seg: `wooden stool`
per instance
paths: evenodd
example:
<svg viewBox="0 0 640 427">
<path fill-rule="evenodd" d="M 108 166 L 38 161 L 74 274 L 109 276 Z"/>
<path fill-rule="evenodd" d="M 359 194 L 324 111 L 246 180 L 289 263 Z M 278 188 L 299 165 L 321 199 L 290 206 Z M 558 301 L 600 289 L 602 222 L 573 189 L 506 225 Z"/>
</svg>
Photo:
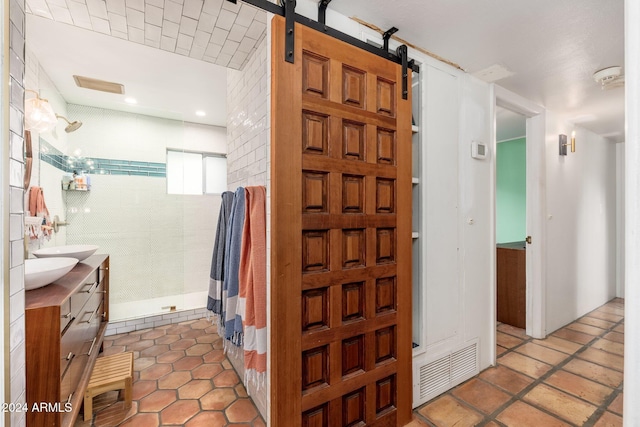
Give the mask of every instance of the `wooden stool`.
<svg viewBox="0 0 640 427">
<path fill-rule="evenodd" d="M 97 359 L 85 393 L 84 402 L 84 421 L 88 420 L 92 418 L 92 400 L 94 396 L 110 391 L 117 390 L 124 390 L 125 407 L 130 408 L 132 404 L 133 360 L 133 352 L 126 352 L 98 358 Z"/>
</svg>

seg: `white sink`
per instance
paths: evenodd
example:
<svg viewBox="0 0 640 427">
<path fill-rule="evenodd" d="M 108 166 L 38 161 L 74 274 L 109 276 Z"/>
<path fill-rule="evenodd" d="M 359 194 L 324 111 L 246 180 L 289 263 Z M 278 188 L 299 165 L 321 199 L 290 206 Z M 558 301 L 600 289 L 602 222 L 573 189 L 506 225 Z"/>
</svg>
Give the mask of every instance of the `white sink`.
<svg viewBox="0 0 640 427">
<path fill-rule="evenodd" d="M 31 259 L 25 260 L 24 274 L 25 276 L 25 289 L 28 290 L 36 289 L 47 285 L 57 280 L 69 272 L 78 262 L 78 258 L 62 257 L 55 258 Z"/>
<path fill-rule="evenodd" d="M 61 246 L 45 248 L 34 251 L 32 254 L 38 258 L 67 257 L 76 258 L 79 262 L 94 254 L 99 247 L 95 245 L 67 245 L 65 246 Z"/>
</svg>

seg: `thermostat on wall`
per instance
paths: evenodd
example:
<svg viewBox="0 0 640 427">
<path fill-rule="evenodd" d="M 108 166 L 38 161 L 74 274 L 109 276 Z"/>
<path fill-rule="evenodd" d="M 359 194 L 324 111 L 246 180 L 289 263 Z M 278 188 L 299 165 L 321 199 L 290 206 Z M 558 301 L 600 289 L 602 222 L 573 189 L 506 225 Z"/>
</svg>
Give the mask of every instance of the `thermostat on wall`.
<svg viewBox="0 0 640 427">
<path fill-rule="evenodd" d="M 482 142 L 474 141 L 472 141 L 471 148 L 471 157 L 477 159 L 484 159 L 487 157 L 488 153 L 488 148 L 486 144 Z"/>
</svg>

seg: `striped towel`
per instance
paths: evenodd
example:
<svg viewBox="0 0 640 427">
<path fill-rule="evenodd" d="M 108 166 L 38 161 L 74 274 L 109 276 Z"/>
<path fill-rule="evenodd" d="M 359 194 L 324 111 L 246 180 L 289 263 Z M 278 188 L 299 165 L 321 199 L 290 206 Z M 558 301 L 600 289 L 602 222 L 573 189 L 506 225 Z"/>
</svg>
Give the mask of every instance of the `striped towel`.
<svg viewBox="0 0 640 427">
<path fill-rule="evenodd" d="M 226 191 L 221 194 L 222 201 L 219 214 L 214 246 L 211 265 L 208 297 L 207 302 L 207 309 L 213 313 L 217 318 L 219 324 L 222 313 L 222 290 L 224 274 L 224 267 L 225 245 L 228 223 L 232 205 L 234 192 Z"/>
<path fill-rule="evenodd" d="M 266 355 L 267 344 L 266 293 L 266 213 L 265 209 L 266 195 L 265 187 L 245 187 L 245 214 L 239 276 L 240 286 L 238 303 L 244 328 L 244 350 L 245 384 L 248 380 L 257 381 L 259 388 L 264 382 L 267 364 Z"/>
<path fill-rule="evenodd" d="M 229 349 L 227 343 L 230 342 L 237 346 L 242 346 L 242 323 L 237 310 L 239 287 L 238 275 L 242 240 L 242 231 L 244 222 L 245 210 L 245 188 L 239 187 L 235 192 L 230 214 L 225 245 L 225 254 L 223 286 L 223 321 L 225 344 L 225 349 Z M 232 347 L 231 351 L 236 351 Z"/>
</svg>

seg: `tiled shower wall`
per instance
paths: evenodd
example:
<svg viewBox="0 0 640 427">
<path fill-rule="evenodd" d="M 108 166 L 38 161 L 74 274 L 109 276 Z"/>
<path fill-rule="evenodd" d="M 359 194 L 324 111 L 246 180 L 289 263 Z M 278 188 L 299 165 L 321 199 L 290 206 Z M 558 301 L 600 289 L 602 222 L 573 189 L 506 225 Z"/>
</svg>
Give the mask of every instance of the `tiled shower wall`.
<svg viewBox="0 0 640 427">
<path fill-rule="evenodd" d="M 269 173 L 268 151 L 270 126 L 269 108 L 270 74 L 268 41 L 271 37 L 266 37 L 260 44 L 255 53 L 242 71 L 227 70 L 227 105 L 228 117 L 227 121 L 228 161 L 228 188 L 233 191 L 237 186 L 247 186 L 262 185 L 267 187 L 267 286 L 269 286 L 270 247 L 269 234 L 269 200 L 270 190 L 268 185 Z M 263 417 L 267 418 L 268 385 L 259 388 L 253 383 L 249 383 L 246 387 Z M 227 355 L 242 378 L 244 371 L 242 353 L 238 359 L 229 351 Z"/>
<path fill-rule="evenodd" d="M 220 199 L 219 195 L 167 195 L 166 179 L 159 173 L 140 175 L 149 168 L 148 162 L 155 164 L 166 162 L 166 148 L 172 148 L 222 153 L 226 152 L 226 133 L 224 128 L 200 125 L 92 107 L 68 104 L 69 119 L 83 121 L 83 127 L 69 135 L 68 155 L 79 154 L 78 170 L 83 161 L 87 170 L 86 159 L 112 159 L 111 169 L 92 170 L 90 191 L 61 191 L 66 204 L 67 244 L 97 244 L 100 252 L 110 254 L 110 320 L 114 322 L 169 312 L 169 306 L 177 306 L 178 311 L 205 307 L 208 287 L 210 264 Z M 59 169 L 58 187 L 64 171 Z"/>
</svg>

